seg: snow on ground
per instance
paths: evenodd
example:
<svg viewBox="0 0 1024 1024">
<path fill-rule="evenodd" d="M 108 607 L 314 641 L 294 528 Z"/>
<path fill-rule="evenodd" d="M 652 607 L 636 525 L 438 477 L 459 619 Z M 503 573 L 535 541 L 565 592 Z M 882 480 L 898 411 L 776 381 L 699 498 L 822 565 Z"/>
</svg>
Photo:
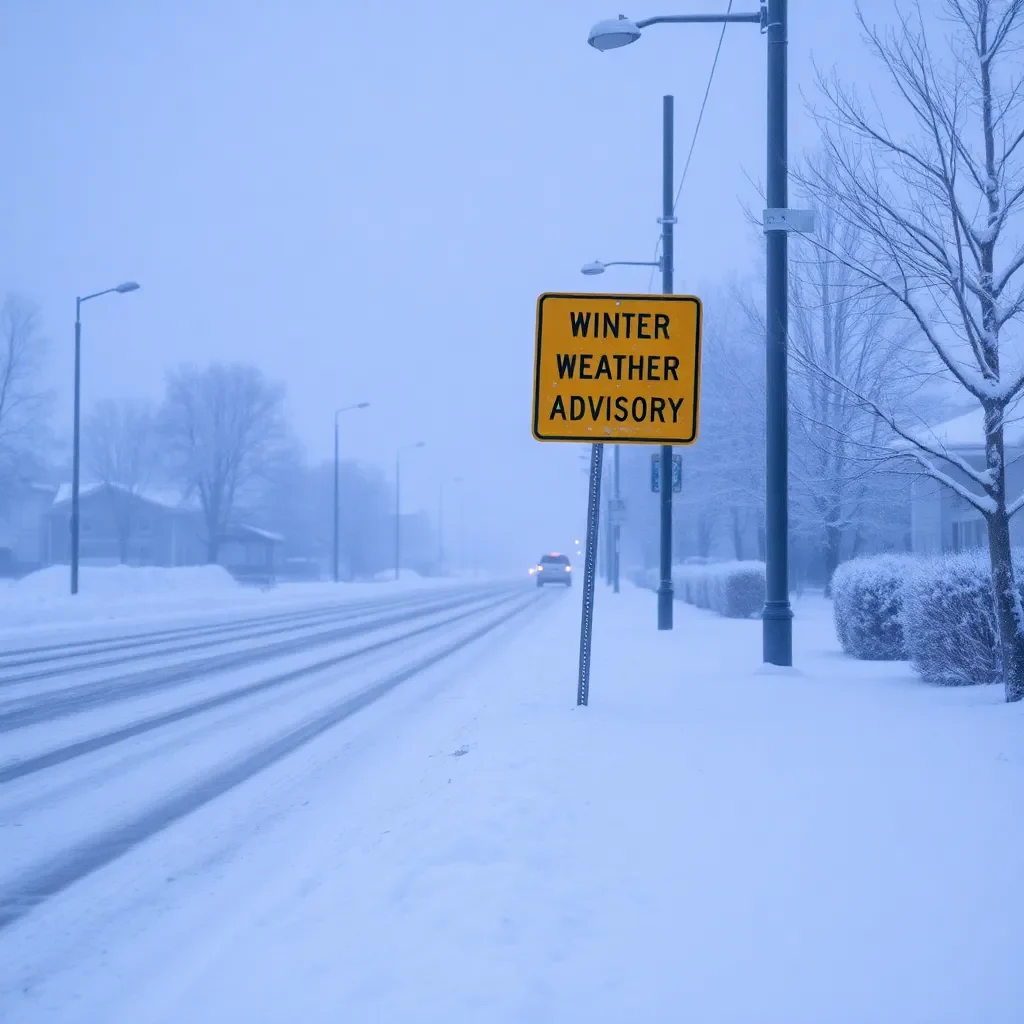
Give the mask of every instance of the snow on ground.
<svg viewBox="0 0 1024 1024">
<path fill-rule="evenodd" d="M 258 615 L 261 610 L 279 611 L 285 606 L 326 603 L 342 600 L 385 598 L 393 592 L 447 585 L 458 581 L 441 578 L 426 578 L 405 571 L 397 582 L 393 577 L 367 582 L 348 583 L 318 582 L 284 582 L 268 589 L 240 584 L 221 566 L 174 567 L 81 566 L 78 595 L 70 595 L 70 569 L 57 564 L 0 587 L 0 650 L 29 638 L 28 630 L 53 632 L 67 628 L 100 624 L 155 623 L 173 620 L 205 618 L 210 613 L 241 611 Z"/>
<path fill-rule="evenodd" d="M 839 654 L 825 601 L 809 597 L 797 604 L 795 670 L 761 671 L 759 621 L 729 621 L 677 604 L 674 632 L 655 631 L 655 595 L 629 588 L 616 598 L 600 589 L 590 708 L 574 708 L 579 595 L 543 595 L 545 614 L 498 651 L 500 658 L 453 664 L 432 694 L 393 719 L 379 711 L 371 736 L 344 749 L 310 752 L 290 766 L 281 810 L 237 847 L 166 879 L 160 895 L 141 896 L 138 871 L 93 910 L 70 909 L 55 930 L 74 957 L 42 969 L 46 928 L 31 924 L 0 938 L 0 1015 L 23 1021 L 214 1021 L 615 1022 L 959 1024 L 1024 1020 L 1018 944 L 1024 913 L 1024 706 L 1006 706 L 996 688 L 937 689 L 922 685 L 905 664 L 856 663 Z M 179 857 L 200 857 L 195 830 L 232 816 L 212 807 L 178 837 Z M 171 875 L 166 850 L 153 864 Z"/>
</svg>

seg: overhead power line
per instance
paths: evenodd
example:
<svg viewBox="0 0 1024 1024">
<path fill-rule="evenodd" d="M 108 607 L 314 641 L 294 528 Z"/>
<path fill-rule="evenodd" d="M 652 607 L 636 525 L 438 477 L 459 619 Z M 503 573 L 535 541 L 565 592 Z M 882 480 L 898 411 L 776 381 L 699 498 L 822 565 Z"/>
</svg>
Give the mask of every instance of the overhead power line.
<svg viewBox="0 0 1024 1024">
<path fill-rule="evenodd" d="M 728 22 L 723 22 L 711 69 L 683 170 L 673 203 L 673 214 L 677 207 L 694 151 L 695 147 L 723 44 Z M 653 259 L 657 261 L 661 243 L 660 234 L 656 245 Z M 647 291 L 652 291 L 655 271 L 652 270 Z M 733 5 L 733 0 L 729 0 L 726 13 L 729 14 Z"/>
</svg>

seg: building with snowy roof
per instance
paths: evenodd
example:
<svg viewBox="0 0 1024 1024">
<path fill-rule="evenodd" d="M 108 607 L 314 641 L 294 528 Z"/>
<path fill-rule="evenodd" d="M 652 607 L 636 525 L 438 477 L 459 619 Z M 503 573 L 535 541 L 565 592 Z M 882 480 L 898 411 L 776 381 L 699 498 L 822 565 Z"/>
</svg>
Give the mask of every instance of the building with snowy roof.
<svg viewBox="0 0 1024 1024">
<path fill-rule="evenodd" d="M 915 553 L 928 554 L 982 548 L 987 545 L 987 528 L 981 513 L 955 489 L 923 473 L 913 480 L 911 491 L 911 528 L 912 548 Z M 983 409 L 979 406 L 926 431 L 917 431 L 915 436 L 932 448 L 956 456 L 975 469 L 984 469 L 985 461 Z M 1008 411 L 1004 432 L 1008 500 L 1012 503 L 1024 490 L 1024 403 Z M 959 488 L 979 495 L 983 493 L 980 486 L 961 470 L 942 461 L 931 459 Z M 1024 513 L 1011 518 L 1011 544 L 1024 547 Z M 909 448 L 909 442 L 901 442 L 900 447 Z"/>
<path fill-rule="evenodd" d="M 197 501 L 182 499 L 173 493 L 148 490 L 132 490 L 109 483 L 94 483 L 80 487 L 80 560 L 83 565 L 148 565 L 169 567 L 199 565 L 208 561 L 205 522 Z M 283 536 L 238 520 L 220 538 L 217 561 L 239 578 L 268 579 L 275 575 L 278 552 Z M 42 518 L 43 565 L 66 563 L 70 561 L 71 486 L 62 484 Z"/>
</svg>

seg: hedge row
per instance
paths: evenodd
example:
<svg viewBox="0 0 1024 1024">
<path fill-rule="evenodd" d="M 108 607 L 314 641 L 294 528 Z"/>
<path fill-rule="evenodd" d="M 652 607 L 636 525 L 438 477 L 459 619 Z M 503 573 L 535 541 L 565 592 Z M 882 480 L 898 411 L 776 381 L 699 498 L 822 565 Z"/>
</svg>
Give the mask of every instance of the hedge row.
<svg viewBox="0 0 1024 1024">
<path fill-rule="evenodd" d="M 971 552 L 933 557 L 885 556 L 857 559 L 840 566 L 833 579 L 833 607 L 837 633 L 844 650 L 855 658 L 876 660 L 910 660 L 924 680 L 943 685 L 967 685 L 997 682 L 1002 675 L 988 552 Z M 1014 559 L 1018 582 L 1024 598 L 1024 553 L 1017 552 Z"/>
<path fill-rule="evenodd" d="M 761 612 L 765 601 L 765 567 L 763 563 L 752 561 L 733 561 L 700 565 L 686 565 L 677 568 L 673 575 L 673 583 L 679 597 L 686 602 L 731 618 L 748 618 Z"/>
<path fill-rule="evenodd" d="M 677 565 L 673 570 L 673 585 L 676 598 L 700 608 L 710 610 L 730 618 L 747 618 L 761 613 L 765 598 L 765 563 L 753 561 L 732 561 L 718 563 Z M 639 570 L 634 577 L 634 582 L 648 589 L 657 589 L 659 582 L 659 570 Z"/>
<path fill-rule="evenodd" d="M 902 618 L 904 582 L 913 572 L 917 560 L 908 555 L 883 555 L 856 559 L 841 564 L 832 577 L 833 609 L 837 635 L 845 652 L 859 659 L 870 660 L 904 660 L 908 657 L 905 643 Z"/>
</svg>

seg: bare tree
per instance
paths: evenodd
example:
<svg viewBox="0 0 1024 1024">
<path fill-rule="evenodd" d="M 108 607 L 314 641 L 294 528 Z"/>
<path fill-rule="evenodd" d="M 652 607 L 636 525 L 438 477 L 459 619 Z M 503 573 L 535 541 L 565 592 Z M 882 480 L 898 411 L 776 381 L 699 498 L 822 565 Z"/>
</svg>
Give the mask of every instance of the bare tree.
<svg viewBox="0 0 1024 1024">
<path fill-rule="evenodd" d="M 699 524 L 696 539 L 698 553 L 711 548 L 711 532 L 719 522 L 726 527 L 737 558 L 751 557 L 761 549 L 764 491 L 764 354 L 746 318 L 727 313 L 719 319 L 708 321 L 704 334 L 701 400 L 701 443 L 683 453 L 684 474 L 683 497 L 689 517 Z M 738 305 L 732 297 L 723 295 L 719 301 L 706 303 L 709 309 L 736 310 Z M 757 540 L 750 540 L 752 531 Z"/>
<path fill-rule="evenodd" d="M 925 351 L 939 364 L 946 379 L 979 406 L 984 420 L 984 462 L 978 466 L 946 447 L 933 431 L 913 428 L 897 406 L 868 394 L 848 380 L 839 381 L 906 443 L 907 454 L 927 473 L 972 505 L 986 520 L 1006 698 L 1013 701 L 1024 698 L 1024 617 L 1011 559 L 1009 519 L 1024 505 L 1024 495 L 1007 495 L 1003 423 L 1024 389 L 1020 324 L 1024 313 L 1024 250 L 1017 216 L 1024 201 L 1024 123 L 1021 118 L 1022 70 L 1020 47 L 1024 0 L 946 0 L 943 6 L 951 30 L 943 42 L 945 61 L 934 51 L 920 4 L 915 2 L 892 30 L 874 30 L 857 11 L 868 47 L 885 69 L 916 131 L 892 130 L 879 108 L 868 109 L 853 91 L 833 77 L 818 76 L 824 103 L 817 113 L 827 158 L 809 170 L 804 179 L 824 203 L 840 212 L 868 253 L 850 252 L 838 238 L 829 252 L 860 275 L 865 285 L 901 305 Z"/>
<path fill-rule="evenodd" d="M 39 316 L 35 306 L 23 298 L 9 293 L 0 306 L 0 476 L 12 473 L 22 458 L 39 447 L 45 430 L 50 398 L 41 383 L 47 346 L 41 334 Z"/>
<path fill-rule="evenodd" d="M 161 416 L 161 434 L 164 439 L 170 470 L 187 494 L 197 496 L 203 515 L 208 563 L 216 563 L 221 542 L 232 525 L 238 502 L 249 490 L 265 478 L 284 439 L 283 388 L 268 381 L 259 369 L 245 364 L 224 365 L 215 363 L 202 370 L 186 366 L 170 374 Z"/>
<path fill-rule="evenodd" d="M 861 274 L 833 254 L 838 249 L 872 265 L 860 233 L 827 205 L 819 211 L 815 246 L 796 241 L 791 280 L 791 404 L 794 430 L 792 467 L 796 520 L 822 550 L 827 594 L 832 576 L 844 556 L 858 547 L 868 524 L 896 511 L 881 507 L 893 489 L 877 485 L 890 453 L 881 446 L 893 437 L 858 395 L 875 402 L 886 400 L 908 406 L 913 403 L 917 377 L 904 371 L 899 356 L 906 344 L 908 331 L 893 300 L 866 284 Z"/>
<path fill-rule="evenodd" d="M 120 562 L 125 563 L 128 559 L 131 539 L 136 529 L 138 504 L 141 492 L 154 478 L 157 471 L 159 446 L 156 442 L 156 423 L 154 413 L 148 404 L 131 400 L 120 401 L 104 400 L 95 407 L 83 425 L 84 459 L 89 474 L 96 482 L 106 485 L 108 498 L 117 533 Z"/>
<path fill-rule="evenodd" d="M 333 462 L 310 464 L 298 454 L 277 466 L 261 490 L 260 507 L 268 527 L 284 534 L 283 554 L 287 557 L 317 558 L 325 569 L 331 565 L 333 542 L 334 478 Z M 391 483 L 379 471 L 353 461 L 343 460 L 339 466 L 339 561 L 343 578 L 368 576 L 393 566 L 393 517 L 394 499 Z"/>
</svg>

